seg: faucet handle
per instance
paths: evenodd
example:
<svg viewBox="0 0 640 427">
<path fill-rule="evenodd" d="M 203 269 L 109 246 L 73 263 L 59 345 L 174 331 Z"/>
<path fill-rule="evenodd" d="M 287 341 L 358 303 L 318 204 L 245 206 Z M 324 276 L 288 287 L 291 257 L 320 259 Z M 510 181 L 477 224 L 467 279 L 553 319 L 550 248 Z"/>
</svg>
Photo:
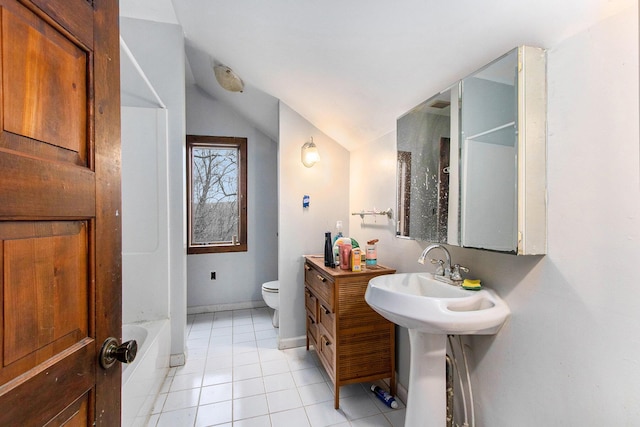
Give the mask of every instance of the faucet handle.
<svg viewBox="0 0 640 427">
<path fill-rule="evenodd" d="M 444 261 L 440 259 L 430 259 L 431 264 L 437 264 L 436 270 L 434 274 L 434 275 L 439 276 L 444 276 L 445 272 L 444 265 Z"/>
<path fill-rule="evenodd" d="M 451 279 L 455 281 L 462 281 L 461 271 L 467 273 L 470 271 L 467 267 L 462 266 L 459 264 L 455 264 L 452 269 L 451 275 Z"/>
</svg>

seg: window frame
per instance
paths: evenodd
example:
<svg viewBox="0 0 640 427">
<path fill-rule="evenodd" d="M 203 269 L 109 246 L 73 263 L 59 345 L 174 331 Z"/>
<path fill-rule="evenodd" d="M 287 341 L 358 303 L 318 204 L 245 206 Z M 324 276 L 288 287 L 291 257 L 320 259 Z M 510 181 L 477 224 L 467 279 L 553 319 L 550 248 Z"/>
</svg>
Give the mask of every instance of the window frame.
<svg viewBox="0 0 640 427">
<path fill-rule="evenodd" d="M 247 190 L 247 138 L 194 135 L 186 135 L 187 161 L 187 193 L 186 197 L 187 219 L 187 254 L 221 253 L 232 252 L 245 252 L 248 250 L 247 233 L 247 202 L 248 197 Z M 234 147 L 238 150 L 238 207 L 239 221 L 238 240 L 235 245 L 233 242 L 202 245 L 203 244 L 192 244 L 192 184 L 193 180 L 192 171 L 192 154 L 194 148 L 205 147 L 209 147 L 213 148 L 217 146 Z"/>
</svg>

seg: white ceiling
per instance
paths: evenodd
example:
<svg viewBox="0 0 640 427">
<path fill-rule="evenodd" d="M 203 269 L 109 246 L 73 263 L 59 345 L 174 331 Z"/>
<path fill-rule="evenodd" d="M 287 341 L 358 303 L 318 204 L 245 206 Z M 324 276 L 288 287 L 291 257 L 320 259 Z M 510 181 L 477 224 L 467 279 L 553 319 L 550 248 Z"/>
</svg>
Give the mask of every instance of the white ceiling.
<svg viewBox="0 0 640 427">
<path fill-rule="evenodd" d="M 277 99 L 281 100 L 347 149 L 352 149 L 394 130 L 396 118 L 422 101 L 485 64 L 521 44 L 552 48 L 560 41 L 613 14 L 633 6 L 634 0 L 380 0 L 120 0 L 121 16 L 181 24 L 185 34 L 188 61 L 196 84 L 211 95 L 230 105 L 251 120 L 270 137 L 277 140 Z M 215 82 L 211 65 L 215 61 L 228 65 L 245 81 L 245 93 L 232 93 L 222 90 Z"/>
</svg>

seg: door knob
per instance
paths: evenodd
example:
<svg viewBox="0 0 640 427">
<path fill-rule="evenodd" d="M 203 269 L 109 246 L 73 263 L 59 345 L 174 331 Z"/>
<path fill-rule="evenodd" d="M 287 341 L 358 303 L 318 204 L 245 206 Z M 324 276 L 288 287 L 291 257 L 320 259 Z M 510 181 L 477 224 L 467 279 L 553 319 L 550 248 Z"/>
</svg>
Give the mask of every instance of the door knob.
<svg viewBox="0 0 640 427">
<path fill-rule="evenodd" d="M 114 365 L 116 361 L 123 363 L 131 363 L 135 359 L 137 352 L 137 343 L 135 340 L 131 340 L 118 345 L 118 340 L 113 337 L 108 337 L 103 344 L 100 352 L 99 361 L 102 368 L 107 369 Z"/>
</svg>

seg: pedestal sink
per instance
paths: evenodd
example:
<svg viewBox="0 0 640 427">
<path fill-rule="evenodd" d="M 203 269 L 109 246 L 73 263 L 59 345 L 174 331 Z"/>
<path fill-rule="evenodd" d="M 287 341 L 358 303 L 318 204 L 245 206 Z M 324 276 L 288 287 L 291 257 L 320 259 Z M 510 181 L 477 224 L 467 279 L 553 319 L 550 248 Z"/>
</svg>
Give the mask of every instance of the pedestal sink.
<svg viewBox="0 0 640 427">
<path fill-rule="evenodd" d="M 444 427 L 446 423 L 446 382 L 445 378 L 446 338 L 448 334 L 459 335 L 481 334 L 488 335 L 497 333 L 510 314 L 509 306 L 491 290 L 484 288 L 478 291 L 472 291 L 435 280 L 431 273 L 413 273 L 378 276 L 370 280 L 364 299 L 374 310 L 387 319 L 401 326 L 408 328 L 411 348 L 407 410 L 404 427 Z"/>
</svg>

